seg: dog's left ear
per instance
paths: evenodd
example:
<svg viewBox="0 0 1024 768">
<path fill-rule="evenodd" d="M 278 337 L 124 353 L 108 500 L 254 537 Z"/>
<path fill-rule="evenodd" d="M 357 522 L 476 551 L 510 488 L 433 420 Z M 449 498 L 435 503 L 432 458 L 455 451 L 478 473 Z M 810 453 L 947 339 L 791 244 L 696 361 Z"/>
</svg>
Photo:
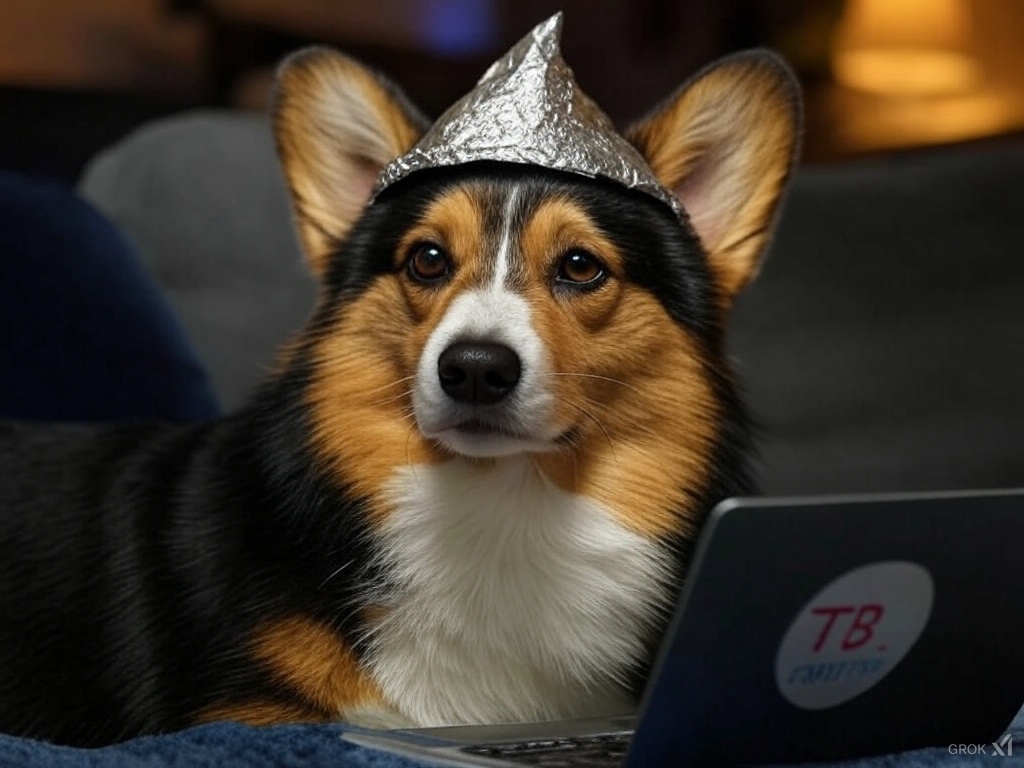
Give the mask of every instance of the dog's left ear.
<svg viewBox="0 0 1024 768">
<path fill-rule="evenodd" d="M 720 289 L 728 304 L 756 274 L 799 143 L 801 116 L 799 88 L 791 71 L 777 56 L 766 51 L 750 51 L 727 57 L 703 70 L 645 119 L 625 132 L 627 137 L 645 157 L 661 183 L 678 197 L 707 253 Z"/>
<path fill-rule="evenodd" d="M 301 241 L 314 272 L 320 276 L 339 242 L 343 240 L 364 209 L 377 178 L 384 166 L 410 149 L 424 132 L 427 122 L 393 83 L 351 58 L 323 46 L 304 49 L 286 59 L 278 70 L 273 110 L 273 124 L 277 148 L 291 192 Z"/>
</svg>

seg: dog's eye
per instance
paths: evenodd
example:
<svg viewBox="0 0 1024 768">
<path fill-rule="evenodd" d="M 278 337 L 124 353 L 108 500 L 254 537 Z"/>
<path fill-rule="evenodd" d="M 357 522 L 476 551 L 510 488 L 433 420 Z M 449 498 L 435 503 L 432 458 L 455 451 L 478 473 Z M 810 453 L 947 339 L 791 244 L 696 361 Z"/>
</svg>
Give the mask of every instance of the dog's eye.
<svg viewBox="0 0 1024 768">
<path fill-rule="evenodd" d="M 415 245 L 411 248 L 407 262 L 407 271 L 413 280 L 423 283 L 434 283 L 439 282 L 449 275 L 450 267 L 450 261 L 446 253 L 439 247 L 431 243 L 422 242 Z"/>
<path fill-rule="evenodd" d="M 564 254 L 559 264 L 556 278 L 557 282 L 578 287 L 594 288 L 602 284 L 607 276 L 604 266 L 593 254 L 581 249 L 573 249 Z"/>
</svg>

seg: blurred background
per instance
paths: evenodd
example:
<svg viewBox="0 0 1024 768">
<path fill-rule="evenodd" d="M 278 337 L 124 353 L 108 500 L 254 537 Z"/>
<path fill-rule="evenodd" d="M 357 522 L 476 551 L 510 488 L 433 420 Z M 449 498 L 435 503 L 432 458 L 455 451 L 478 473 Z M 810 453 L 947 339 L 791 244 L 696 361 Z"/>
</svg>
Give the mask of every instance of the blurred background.
<svg viewBox="0 0 1024 768">
<path fill-rule="evenodd" d="M 966 142 L 997 142 L 1024 129 L 1024 3 L 1019 0 L 452 0 L 5 0 L 0 5 L 0 167 L 73 183 L 88 158 L 139 125 L 162 115 L 205 104 L 257 111 L 265 106 L 274 63 L 287 51 L 311 42 L 326 42 L 351 52 L 390 74 L 427 113 L 435 115 L 473 84 L 488 63 L 540 19 L 561 8 L 567 12 L 564 50 L 582 85 L 620 123 L 639 115 L 708 60 L 740 48 L 764 44 L 781 52 L 797 69 L 808 95 L 805 163 L 834 162 L 876 153 Z"/>
<path fill-rule="evenodd" d="M 762 490 L 778 494 L 1024 486 L 1024 311 L 1024 258 L 1024 0 L 269 0 L 0 0 L 0 183 L 0 285 L 0 410 L 29 396 L 43 418 L 121 417 L 141 393 L 160 405 L 159 417 L 199 419 L 240 406 L 313 304 L 314 288 L 299 253 L 265 115 L 274 64 L 289 51 L 316 41 L 340 47 L 389 73 L 428 114 L 436 115 L 472 86 L 491 60 L 558 8 L 566 12 L 563 49 L 581 84 L 620 124 L 639 116 L 710 60 L 735 50 L 763 44 L 780 51 L 800 74 L 806 98 L 805 149 L 765 271 L 734 311 L 729 334 L 763 434 Z"/>
</svg>

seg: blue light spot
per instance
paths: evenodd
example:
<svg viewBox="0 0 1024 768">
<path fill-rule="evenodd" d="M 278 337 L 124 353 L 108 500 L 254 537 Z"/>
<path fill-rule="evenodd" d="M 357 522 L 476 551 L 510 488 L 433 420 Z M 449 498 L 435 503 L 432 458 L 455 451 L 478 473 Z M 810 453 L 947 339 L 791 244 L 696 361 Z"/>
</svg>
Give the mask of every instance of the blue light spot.
<svg viewBox="0 0 1024 768">
<path fill-rule="evenodd" d="M 494 46 L 497 36 L 497 20 L 492 0 L 425 0 L 421 6 L 421 15 L 424 43 L 429 50 L 440 55 L 453 57 L 468 56 L 488 51 Z"/>
</svg>

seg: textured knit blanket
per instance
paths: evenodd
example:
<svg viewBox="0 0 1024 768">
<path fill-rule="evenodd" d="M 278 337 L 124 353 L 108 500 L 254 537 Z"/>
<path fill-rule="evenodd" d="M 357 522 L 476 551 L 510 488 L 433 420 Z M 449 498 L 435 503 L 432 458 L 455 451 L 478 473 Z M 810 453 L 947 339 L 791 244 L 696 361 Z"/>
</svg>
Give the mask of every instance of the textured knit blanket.
<svg viewBox="0 0 1024 768">
<path fill-rule="evenodd" d="M 41 766 L 48 768 L 399 768 L 415 768 L 428 765 L 351 744 L 343 740 L 341 726 L 281 726 L 269 728 L 254 728 L 228 723 L 197 727 L 177 734 L 140 738 L 109 747 L 93 750 L 66 748 L 19 738 L 0 736 L 0 767 L 21 768 Z M 844 768 L 929 768 L 954 766 L 968 768 L 1010 768 L 1024 765 L 1024 713 L 1023 709 L 1007 732 L 1013 736 L 1013 756 L 1000 757 L 989 744 L 983 754 L 952 754 L 948 745 L 874 758 L 847 761 L 840 764 Z"/>
</svg>

